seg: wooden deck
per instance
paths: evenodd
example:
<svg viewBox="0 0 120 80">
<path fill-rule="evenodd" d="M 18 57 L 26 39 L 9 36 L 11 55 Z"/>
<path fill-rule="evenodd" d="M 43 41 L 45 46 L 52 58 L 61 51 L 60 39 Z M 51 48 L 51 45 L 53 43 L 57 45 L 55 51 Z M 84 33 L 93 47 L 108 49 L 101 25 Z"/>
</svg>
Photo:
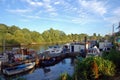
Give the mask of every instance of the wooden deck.
<svg viewBox="0 0 120 80">
<path fill-rule="evenodd" d="M 36 64 L 36 66 L 45 66 L 40 64 L 43 63 L 41 62 L 48 60 L 48 61 L 52 59 L 56 59 L 55 60 L 52 64 L 56 64 L 58 62 L 65 58 L 70 57 L 75 57 L 81 54 L 79 53 L 66 53 L 52 54 L 47 54 L 43 53 L 45 54 L 38 54 L 36 58 L 34 58 L 22 61 L 18 62 L 11 63 L 7 62 L 2 63 L 1 67 L 2 65 L 2 68 L 8 67 L 12 67 L 17 65 L 26 63 L 31 62 L 35 62 Z M 52 65 L 50 64 L 48 64 L 48 65 Z M 46 64 L 46 65 L 47 65 L 47 64 Z"/>
<path fill-rule="evenodd" d="M 74 53 L 65 53 L 53 54 L 43 53 L 38 55 L 40 60 L 53 58 L 59 57 L 63 58 L 61 57 L 74 57 L 80 55 L 80 53 L 76 53 L 78 52 Z"/>
</svg>

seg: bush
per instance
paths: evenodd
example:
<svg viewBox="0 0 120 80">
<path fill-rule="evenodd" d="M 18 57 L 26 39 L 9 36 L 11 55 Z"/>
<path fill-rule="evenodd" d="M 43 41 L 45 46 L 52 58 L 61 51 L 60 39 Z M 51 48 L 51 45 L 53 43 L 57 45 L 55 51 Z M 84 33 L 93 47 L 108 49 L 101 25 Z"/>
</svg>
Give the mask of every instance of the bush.
<svg viewBox="0 0 120 80">
<path fill-rule="evenodd" d="M 65 73 L 61 74 L 58 80 L 72 80 L 72 78 L 68 73 Z"/>
<path fill-rule="evenodd" d="M 83 61 L 79 61 L 76 65 L 75 70 L 75 75 L 77 76 L 73 76 L 78 79 L 76 80 L 93 80 L 97 79 L 101 77 L 103 78 L 105 76 L 113 76 L 115 72 L 115 66 L 111 61 L 103 59 L 104 58 L 98 57 L 87 57 L 89 58 L 85 58 Z"/>
<path fill-rule="evenodd" d="M 110 60 L 111 61 L 116 65 L 117 69 L 120 69 L 120 60 L 119 62 L 120 58 L 120 51 L 118 51 L 114 49 L 112 49 L 107 55 L 105 51 L 103 54 L 103 58 L 106 59 Z"/>
</svg>

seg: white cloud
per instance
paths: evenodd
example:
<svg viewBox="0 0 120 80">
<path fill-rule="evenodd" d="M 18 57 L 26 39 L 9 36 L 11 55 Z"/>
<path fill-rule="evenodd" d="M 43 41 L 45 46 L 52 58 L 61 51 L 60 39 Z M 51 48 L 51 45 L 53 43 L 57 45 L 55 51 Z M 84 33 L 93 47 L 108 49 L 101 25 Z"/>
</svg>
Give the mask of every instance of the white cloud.
<svg viewBox="0 0 120 80">
<path fill-rule="evenodd" d="M 50 0 L 21 0 L 28 4 L 25 6 L 30 8 L 28 9 L 19 9 L 13 10 L 15 9 L 7 10 L 8 11 L 14 13 L 24 13 L 29 12 L 31 11 L 30 15 L 33 15 L 31 14 L 35 13 L 34 16 L 24 16 L 25 18 L 42 19 L 38 16 L 41 15 L 45 14 L 48 17 L 58 16 L 58 14 L 64 13 L 65 17 L 67 15 L 69 16 L 74 15 L 74 17 L 68 18 L 63 18 L 66 20 L 62 20 L 66 22 L 81 23 L 85 23 L 89 22 L 90 20 L 92 21 L 96 21 L 92 19 L 95 19 L 95 17 L 93 14 L 92 17 L 88 17 L 91 15 L 87 13 L 90 13 L 88 12 L 92 13 L 91 12 L 97 14 L 104 15 L 107 11 L 107 9 L 105 5 L 102 1 L 90 0 L 81 0 L 73 1 L 73 3 L 71 2 L 69 3 L 68 1 L 64 0 L 52 0 L 54 1 Z M 61 19 L 56 20 L 59 21 L 61 21 Z M 89 18 L 89 21 L 88 20 Z"/>
<path fill-rule="evenodd" d="M 120 16 L 119 18 L 116 16 L 110 16 L 112 17 L 108 17 L 104 18 L 104 20 L 111 23 L 111 24 L 115 24 L 119 22 L 120 20 Z"/>
<path fill-rule="evenodd" d="M 20 19 L 20 21 L 25 22 L 29 22 L 31 20 L 25 19 Z"/>
<path fill-rule="evenodd" d="M 34 16 L 30 15 L 21 15 L 21 16 L 31 19 L 40 19 L 40 17 L 39 16 L 35 16 L 34 14 Z"/>
<path fill-rule="evenodd" d="M 35 6 L 43 6 L 43 3 L 38 1 L 26 0 L 26 3 L 27 1 L 30 5 Z"/>
<path fill-rule="evenodd" d="M 107 17 L 104 17 L 104 20 L 112 24 L 118 24 L 118 23 L 120 20 L 120 7 L 118 7 L 110 11 L 108 15 L 111 15 Z"/>
<path fill-rule="evenodd" d="M 56 5 L 60 4 L 60 2 L 58 1 L 53 3 Z"/>
<path fill-rule="evenodd" d="M 40 15 L 42 12 L 40 9 L 35 15 Z"/>
<path fill-rule="evenodd" d="M 44 2 L 49 3 L 52 1 L 50 0 L 43 0 Z"/>
<path fill-rule="evenodd" d="M 54 18 L 50 17 L 46 18 L 45 17 L 41 17 L 40 20 L 51 21 L 61 22 L 68 23 L 74 23 L 72 24 L 80 23 L 80 21 L 79 17 L 76 21 L 75 18 L 76 17 L 67 16 L 63 18 Z M 82 20 L 81 23 L 83 23 Z M 73 19 L 74 17 L 74 20 L 71 19 Z M 77 22 L 78 20 L 79 22 Z"/>
<path fill-rule="evenodd" d="M 76 18 L 72 19 L 72 22 L 78 24 L 84 25 L 85 24 L 94 22 L 99 21 L 91 18 L 83 17 L 85 18 Z"/>
<path fill-rule="evenodd" d="M 120 17 L 120 7 L 116 8 L 113 12 L 113 14 Z"/>
<path fill-rule="evenodd" d="M 53 3 L 49 0 L 41 0 L 43 1 L 37 0 L 20 0 L 25 3 L 26 3 L 25 7 L 29 8 L 27 9 L 14 9 L 16 10 L 12 9 L 7 9 L 7 11 L 14 13 L 24 13 L 32 11 L 31 12 L 30 14 L 33 14 L 35 12 L 34 16 L 35 15 L 38 15 L 45 14 L 45 13 L 53 16 L 57 16 L 57 13 L 55 7 L 54 8 L 52 4 L 50 3 Z M 37 17 L 32 17 L 35 18 L 36 18 L 36 19 L 40 17 L 35 16 Z M 29 18 L 33 16 L 28 16 Z"/>
<path fill-rule="evenodd" d="M 79 23 L 86 24 L 82 22 L 84 22 L 84 20 L 80 18 L 75 18 L 77 19 L 70 20 L 74 23 Z"/>
<path fill-rule="evenodd" d="M 58 10 L 59 8 L 60 10 L 61 11 L 68 14 L 68 15 L 72 13 L 74 13 L 72 14 L 76 13 L 77 9 L 77 6 L 75 4 L 77 0 L 74 1 L 70 3 L 66 0 L 56 0 L 58 1 L 54 2 L 55 6 L 59 6 Z"/>
<path fill-rule="evenodd" d="M 54 12 L 50 13 L 51 16 L 57 16 L 58 14 Z"/>
<path fill-rule="evenodd" d="M 45 4 L 45 6 L 44 6 L 48 12 L 52 12 L 56 11 L 55 8 L 54 8 L 50 5 L 49 4 Z"/>
<path fill-rule="evenodd" d="M 55 8 L 51 5 L 51 1 L 50 0 L 43 0 L 43 1 L 32 1 L 32 0 L 26 0 L 27 3 L 30 4 L 31 6 L 33 6 L 33 7 L 38 7 L 39 9 L 40 7 L 44 9 L 44 11 L 47 11 L 47 12 L 53 12 L 56 11 Z M 44 8 L 45 8 L 45 9 Z"/>
<path fill-rule="evenodd" d="M 93 12 L 98 14 L 103 15 L 107 12 L 107 7 L 104 5 L 106 5 L 105 2 L 94 0 L 87 0 L 89 1 L 83 0 L 79 0 L 79 2 L 82 7 L 83 8 L 88 11 Z"/>
<path fill-rule="evenodd" d="M 46 12 L 55 12 L 56 10 L 52 5 L 50 0 L 43 0 L 43 5 L 44 3 L 43 7 L 48 11 Z"/>
<path fill-rule="evenodd" d="M 5 9 L 9 12 L 14 13 L 19 13 L 17 14 L 22 13 L 26 13 L 32 11 L 29 9 Z"/>
</svg>

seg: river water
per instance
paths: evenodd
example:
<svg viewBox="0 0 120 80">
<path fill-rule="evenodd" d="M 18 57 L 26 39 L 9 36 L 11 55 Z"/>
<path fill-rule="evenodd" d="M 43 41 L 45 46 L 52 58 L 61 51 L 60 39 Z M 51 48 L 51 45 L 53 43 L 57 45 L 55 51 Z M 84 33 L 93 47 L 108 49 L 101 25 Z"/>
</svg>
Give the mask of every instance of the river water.
<svg viewBox="0 0 120 80">
<path fill-rule="evenodd" d="M 72 59 L 68 58 L 66 59 L 65 59 L 59 63 L 53 66 L 42 68 L 36 68 L 33 72 L 33 73 L 25 75 L 25 78 L 28 80 L 55 80 L 63 73 L 67 73 L 72 76 L 72 75 L 74 71 L 74 64 L 71 62 L 73 62 Z"/>
<path fill-rule="evenodd" d="M 55 80 L 63 73 L 67 73 L 72 76 L 72 75 L 74 72 L 74 59 L 72 58 L 67 58 L 63 60 L 56 64 L 52 66 L 41 68 L 43 67 L 38 67 L 33 69 L 30 71 L 29 72 L 18 75 L 17 76 L 18 77 L 23 77 L 28 80 Z M 45 50 L 49 45 L 41 45 L 43 46 L 36 45 L 38 46 L 33 45 L 35 46 L 29 46 L 29 48 L 32 48 L 36 50 L 38 54 Z M 13 77 L 7 77 L 3 75 L 1 75 L 3 78 L 3 80 L 6 79 L 6 80 L 10 80 L 11 79 L 16 80 L 16 76 L 11 76 Z"/>
</svg>

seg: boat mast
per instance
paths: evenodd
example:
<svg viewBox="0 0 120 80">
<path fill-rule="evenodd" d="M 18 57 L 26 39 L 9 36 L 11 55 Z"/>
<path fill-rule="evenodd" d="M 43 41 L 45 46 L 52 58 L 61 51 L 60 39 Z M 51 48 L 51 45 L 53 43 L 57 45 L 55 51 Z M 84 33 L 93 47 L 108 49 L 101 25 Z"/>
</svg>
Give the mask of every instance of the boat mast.
<svg viewBox="0 0 120 80">
<path fill-rule="evenodd" d="M 85 58 L 87 54 L 87 48 L 86 47 L 87 41 L 87 37 L 85 35 L 84 39 L 85 43 Z"/>
<path fill-rule="evenodd" d="M 5 52 L 5 32 L 3 35 L 3 55 Z"/>
</svg>

